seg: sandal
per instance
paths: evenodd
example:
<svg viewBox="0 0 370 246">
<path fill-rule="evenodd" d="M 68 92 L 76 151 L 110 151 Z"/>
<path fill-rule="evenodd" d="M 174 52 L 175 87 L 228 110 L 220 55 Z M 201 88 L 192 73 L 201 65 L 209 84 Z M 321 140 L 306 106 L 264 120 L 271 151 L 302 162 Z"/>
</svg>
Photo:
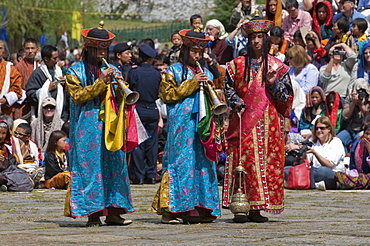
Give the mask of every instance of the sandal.
<svg viewBox="0 0 370 246">
<path fill-rule="evenodd" d="M 173 215 L 169 213 L 163 213 L 162 216 L 161 222 L 164 224 L 181 224 L 181 221 Z"/>
</svg>

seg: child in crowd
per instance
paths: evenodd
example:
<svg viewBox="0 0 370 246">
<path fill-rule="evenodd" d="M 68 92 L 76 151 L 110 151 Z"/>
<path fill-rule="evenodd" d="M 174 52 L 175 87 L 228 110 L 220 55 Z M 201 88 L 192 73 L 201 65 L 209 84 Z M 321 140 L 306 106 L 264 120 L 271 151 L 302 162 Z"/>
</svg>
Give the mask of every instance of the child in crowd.
<svg viewBox="0 0 370 246">
<path fill-rule="evenodd" d="M 193 29 L 197 29 L 199 28 L 203 29 L 202 17 L 199 15 L 195 14 L 190 17 L 190 25 Z"/>
<path fill-rule="evenodd" d="M 48 144 L 46 151 L 46 155 L 44 160 L 45 172 L 45 185 L 48 189 L 52 188 L 65 189 L 68 185 L 70 181 L 69 162 L 69 156 L 67 151 L 65 150 L 66 146 L 66 142 L 67 134 L 62 131 L 53 131 L 50 136 Z"/>
<path fill-rule="evenodd" d="M 284 62 L 285 60 L 285 56 L 286 50 L 293 46 L 294 45 L 283 37 L 284 33 L 284 31 L 281 27 L 277 26 L 275 26 L 271 28 L 270 33 L 270 41 L 271 41 L 269 54 L 274 56 Z"/>
<path fill-rule="evenodd" d="M 171 41 L 173 45 L 171 49 L 170 50 L 168 57 L 169 57 L 170 63 L 171 65 L 177 62 L 179 57 L 181 47 L 183 42 L 181 37 L 178 31 L 176 31 L 172 33 L 171 37 Z"/>
<path fill-rule="evenodd" d="M 170 62 L 168 57 L 167 56 L 163 54 L 158 54 L 154 59 L 154 61 L 153 66 L 157 67 L 161 74 L 163 74 L 167 69 L 170 65 Z"/>
<path fill-rule="evenodd" d="M 342 107 L 340 95 L 336 92 L 334 91 L 330 91 L 326 96 L 326 114 L 330 119 L 333 125 L 336 132 L 337 133 L 341 130 L 343 126 Z"/>
<path fill-rule="evenodd" d="M 368 24 L 366 20 L 367 19 L 357 18 L 352 22 L 352 33 L 355 45 L 357 49 L 353 50 L 359 55 L 361 55 L 363 48 L 363 47 L 367 42 L 367 37 L 366 33 L 365 33 L 368 27 Z"/>
<path fill-rule="evenodd" d="M 314 125 L 314 120 L 318 117 L 325 115 L 325 94 L 322 88 L 318 86 L 314 86 L 306 95 L 306 106 L 304 110 L 300 119 L 299 128 L 300 130 L 305 129 L 312 129 L 313 123 Z"/>
</svg>

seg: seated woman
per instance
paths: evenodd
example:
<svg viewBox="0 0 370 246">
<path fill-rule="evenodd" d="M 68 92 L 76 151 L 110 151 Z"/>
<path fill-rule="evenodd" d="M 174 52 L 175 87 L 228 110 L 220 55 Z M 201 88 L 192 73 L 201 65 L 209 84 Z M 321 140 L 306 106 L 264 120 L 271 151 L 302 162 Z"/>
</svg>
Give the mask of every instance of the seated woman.
<svg viewBox="0 0 370 246">
<path fill-rule="evenodd" d="M 284 32 L 282 28 L 278 26 L 275 26 L 271 28 L 270 33 L 270 41 L 271 41 L 269 54 L 276 57 L 277 58 L 282 61 L 285 62 L 285 54 L 287 50 L 293 46 L 293 44 L 287 40 L 283 38 Z"/>
<path fill-rule="evenodd" d="M 46 156 L 43 163 L 45 167 L 45 184 L 46 188 L 51 189 L 49 188 L 65 189 L 69 183 L 71 179 L 69 169 L 69 159 L 68 152 L 65 150 L 66 146 L 66 142 L 67 134 L 62 131 L 53 131 L 50 136 L 47 147 L 46 152 Z"/>
<path fill-rule="evenodd" d="M 55 99 L 51 97 L 47 97 L 41 102 L 41 107 L 38 112 L 38 118 L 31 123 L 32 133 L 31 137 L 40 148 L 41 148 L 42 152 L 45 152 L 51 132 L 55 130 L 60 130 L 64 123 L 57 112 Z"/>
<path fill-rule="evenodd" d="M 313 164 L 314 179 L 316 183 L 323 181 L 325 182 L 316 186 L 325 189 L 336 189 L 336 183 L 334 177 L 334 173 L 338 171 L 344 171 L 344 165 L 343 161 L 345 154 L 343 146 L 339 138 L 337 138 L 335 133 L 334 128 L 330 120 L 327 116 L 323 116 L 318 118 L 313 129 L 313 134 L 312 138 L 313 146 L 308 148 L 307 155 L 307 160 Z"/>
<path fill-rule="evenodd" d="M 328 116 L 322 116 L 316 120 L 313 130 L 313 134 L 311 139 L 313 143 L 313 146 L 308 148 L 305 159 L 307 159 L 309 163 L 312 163 L 312 170 L 316 187 L 321 190 L 332 189 L 336 189 L 337 187 L 336 181 L 334 177 L 334 173 L 338 171 L 344 172 L 344 165 L 343 161 L 345 154 L 343 146 L 339 138 L 337 138 L 335 133 L 334 128 Z M 287 178 L 289 171 L 290 167 L 285 167 L 284 171 Z"/>
<path fill-rule="evenodd" d="M 300 85 L 306 95 L 313 87 L 317 86 L 319 73 L 318 69 L 312 64 L 310 58 L 307 54 L 302 46 L 296 45 L 291 48 L 287 50 L 286 57 L 291 66 L 289 72 L 290 78 L 295 80 Z"/>
<path fill-rule="evenodd" d="M 343 126 L 342 107 L 341 99 L 338 93 L 334 91 L 330 91 L 326 96 L 326 111 L 325 115 L 329 117 L 335 129 L 336 134 L 337 133 L 341 131 Z"/>
<path fill-rule="evenodd" d="M 325 94 L 321 87 L 317 86 L 313 88 L 306 94 L 306 106 L 301 115 L 299 123 L 299 130 L 306 129 L 312 129 L 313 123 L 315 119 L 323 115 L 325 115 Z"/>
</svg>

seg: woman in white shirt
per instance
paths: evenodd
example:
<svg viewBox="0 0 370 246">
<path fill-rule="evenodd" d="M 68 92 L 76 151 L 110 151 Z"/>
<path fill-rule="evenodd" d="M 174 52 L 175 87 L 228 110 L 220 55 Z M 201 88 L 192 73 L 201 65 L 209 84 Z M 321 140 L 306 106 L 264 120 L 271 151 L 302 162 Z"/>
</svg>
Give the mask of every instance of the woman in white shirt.
<svg viewBox="0 0 370 246">
<path fill-rule="evenodd" d="M 314 173 L 314 179 L 316 183 L 321 181 L 324 181 L 327 187 L 328 188 L 335 189 L 336 183 L 334 177 L 334 173 L 338 171 L 344 172 L 344 165 L 343 160 L 345 156 L 345 153 L 343 145 L 340 139 L 336 137 L 335 131 L 333 126 L 329 117 L 325 116 L 319 117 L 314 124 L 312 138 L 313 146 L 308 148 L 306 159 L 312 164 L 312 170 Z M 324 184 L 321 182 L 320 186 L 321 190 L 326 188 L 321 186 Z"/>
<path fill-rule="evenodd" d="M 312 136 L 310 139 L 313 143 L 312 147 L 309 147 L 304 157 L 311 165 L 311 175 L 313 171 L 313 176 L 316 188 L 321 190 L 332 189 L 336 189 L 337 187 L 336 181 L 333 174 L 338 171 L 344 172 L 344 165 L 343 160 L 345 156 L 345 153 L 343 145 L 340 139 L 336 137 L 336 133 L 329 117 L 325 116 L 322 116 L 315 121 L 312 131 Z M 285 176 L 285 180 L 288 180 L 288 176 L 290 167 L 286 166 L 284 170 Z"/>
</svg>

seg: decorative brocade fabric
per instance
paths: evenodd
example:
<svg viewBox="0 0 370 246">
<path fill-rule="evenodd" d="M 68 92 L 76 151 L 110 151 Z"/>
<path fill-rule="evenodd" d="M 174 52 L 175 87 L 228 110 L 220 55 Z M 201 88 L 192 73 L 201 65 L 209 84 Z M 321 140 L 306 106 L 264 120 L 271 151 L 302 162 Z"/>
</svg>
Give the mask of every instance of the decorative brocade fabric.
<svg viewBox="0 0 370 246">
<path fill-rule="evenodd" d="M 292 99 L 292 87 L 287 72 L 287 67 L 274 57 L 269 56 L 269 60 L 268 65 L 272 67 L 278 65 L 279 69 L 276 82 L 272 84 L 268 84 L 262 81 L 262 73 L 260 63 L 252 62 L 251 67 L 252 73 L 250 77 L 250 81 L 244 81 L 245 57 L 239 57 L 233 60 L 230 68 L 234 75 L 234 81 L 228 81 L 230 87 L 235 89 L 237 96 L 241 97 L 247 106 L 246 110 L 242 115 L 242 130 L 239 126 L 239 118 L 235 115 L 231 115 L 229 130 L 227 134 L 229 142 L 228 160 L 226 165 L 224 186 L 223 205 L 228 206 L 231 201 L 232 194 L 236 192 L 237 187 L 232 187 L 234 176 L 234 168 L 241 162 L 246 172 L 244 181 L 246 185 L 244 193 L 248 195 L 248 201 L 252 210 L 258 210 L 263 209 L 267 212 L 276 213 L 281 213 L 284 208 L 283 199 L 284 201 L 284 116 L 289 117 L 291 109 Z M 241 144 L 238 142 L 241 134 Z"/>
<path fill-rule="evenodd" d="M 182 63 L 176 63 L 169 68 L 161 83 L 160 96 L 163 101 L 167 103 L 168 135 L 168 140 L 165 147 L 163 159 L 163 173 L 162 182 L 153 204 L 153 210 L 160 214 L 164 211 L 175 213 L 185 212 L 193 210 L 197 207 L 204 208 L 211 211 L 211 215 L 216 216 L 221 216 L 218 186 L 215 163 L 208 160 L 205 155 L 196 130 L 196 119 L 193 113 L 195 101 L 199 85 L 192 71 L 187 68 L 187 80 L 182 81 Z M 213 77 L 208 70 L 204 70 L 211 81 Z"/>
<path fill-rule="evenodd" d="M 99 94 L 105 91 L 106 86 L 102 80 L 98 79 L 91 81 L 86 81 L 85 67 L 82 61 L 68 69 L 67 84 L 71 94 L 71 111 L 70 146 L 71 144 L 70 157 L 71 183 L 70 188 L 70 203 L 67 194 L 66 211 L 67 213 L 70 205 L 70 214 L 66 213 L 65 214 L 73 217 L 87 216 L 100 211 L 106 210 L 110 212 L 114 209 L 119 209 L 125 212 L 134 212 L 130 194 L 129 180 L 125 156 L 122 151 L 111 152 L 106 149 L 103 138 L 104 124 L 99 118 L 100 104 L 100 99 Z"/>
</svg>

